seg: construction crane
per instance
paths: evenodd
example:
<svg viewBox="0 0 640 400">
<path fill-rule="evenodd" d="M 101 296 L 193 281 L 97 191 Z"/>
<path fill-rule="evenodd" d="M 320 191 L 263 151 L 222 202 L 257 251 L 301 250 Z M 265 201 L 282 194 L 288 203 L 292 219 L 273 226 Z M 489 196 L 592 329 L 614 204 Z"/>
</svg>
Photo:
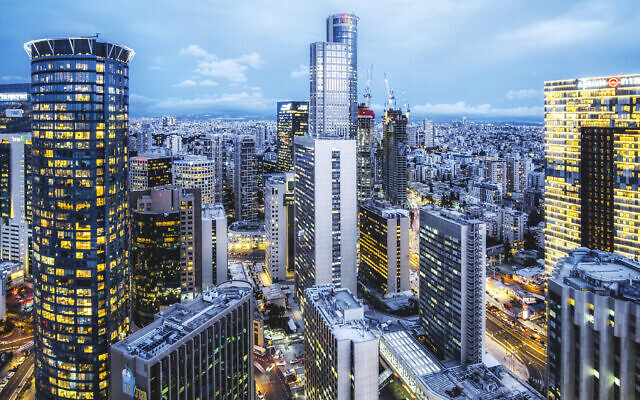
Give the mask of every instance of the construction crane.
<svg viewBox="0 0 640 400">
<path fill-rule="evenodd" d="M 388 79 L 386 73 L 384 73 L 384 77 L 388 98 L 386 106 L 387 110 L 388 109 L 395 107 L 395 99 L 393 89 L 390 88 Z"/>
<path fill-rule="evenodd" d="M 409 103 L 408 103 L 405 91 L 403 89 L 402 93 L 404 101 L 405 113 L 407 120 L 409 119 L 410 110 Z"/>
<path fill-rule="evenodd" d="M 370 108 L 371 94 L 371 83 L 373 67 L 373 63 L 370 68 L 367 72 L 367 80 L 364 98 L 365 96 L 365 103 L 367 108 Z"/>
</svg>

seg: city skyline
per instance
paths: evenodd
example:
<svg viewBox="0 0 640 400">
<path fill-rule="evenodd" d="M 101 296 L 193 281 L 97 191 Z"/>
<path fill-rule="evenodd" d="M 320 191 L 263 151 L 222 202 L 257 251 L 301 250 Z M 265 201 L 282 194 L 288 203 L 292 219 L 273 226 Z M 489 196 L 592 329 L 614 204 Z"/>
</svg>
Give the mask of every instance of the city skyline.
<svg viewBox="0 0 640 400">
<path fill-rule="evenodd" d="M 414 116 L 465 116 L 475 118 L 543 120 L 542 87 L 546 77 L 562 78 L 631 73 L 639 52 L 630 34 L 638 18 L 629 1 L 609 5 L 589 0 L 560 5 L 544 2 L 533 5 L 522 2 L 506 5 L 487 0 L 452 4 L 441 1 L 404 1 L 396 4 L 390 17 L 386 7 L 369 6 L 366 2 L 328 3 L 309 5 L 284 4 L 276 9 L 266 2 L 220 7 L 213 1 L 210 6 L 193 7 L 162 2 L 151 8 L 146 4 L 116 4 L 110 9 L 62 1 L 52 11 L 35 2 L 28 5 L 9 4 L 4 7 L 6 15 L 14 21 L 29 18 L 30 24 L 2 25 L 0 41 L 7 60 L 0 68 L 0 83 L 28 82 L 28 65 L 21 55 L 23 42 L 36 38 L 101 34 L 101 40 L 130 45 L 138 54 L 136 64 L 132 65 L 131 116 L 208 114 L 215 116 L 272 116 L 276 101 L 308 99 L 308 44 L 325 37 L 324 18 L 338 10 L 359 15 L 359 100 L 365 90 L 367 69 L 374 65 L 372 85 L 373 109 L 379 112 L 386 97 L 382 73 L 387 72 L 399 106 L 405 102 L 401 93 L 405 89 Z M 114 14 L 114 18 L 97 18 L 103 14 Z M 394 57 L 386 56 L 390 48 Z"/>
</svg>

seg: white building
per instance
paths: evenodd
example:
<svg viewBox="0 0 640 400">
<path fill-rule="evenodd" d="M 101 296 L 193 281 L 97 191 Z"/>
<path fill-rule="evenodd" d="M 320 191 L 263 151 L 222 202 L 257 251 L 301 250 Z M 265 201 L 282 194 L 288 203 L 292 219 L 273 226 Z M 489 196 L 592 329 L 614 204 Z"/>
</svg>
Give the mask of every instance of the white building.
<svg viewBox="0 0 640 400">
<path fill-rule="evenodd" d="M 164 144 L 166 149 L 173 155 L 181 153 L 183 148 L 182 143 L 182 137 L 178 135 L 171 135 L 166 137 Z"/>
<path fill-rule="evenodd" d="M 293 267 L 293 259 L 289 256 L 294 250 L 289 248 L 289 243 L 293 241 L 293 172 L 274 175 L 265 179 L 264 203 L 265 211 L 265 225 L 267 241 L 266 254 L 266 263 L 267 271 L 272 281 L 286 280 L 287 276 L 287 271 Z"/>
<path fill-rule="evenodd" d="M 428 344 L 437 351 L 439 357 L 464 364 L 481 362 L 484 353 L 485 335 L 485 291 L 486 261 L 486 227 L 484 222 L 454 211 L 424 207 L 420 211 L 420 261 L 419 316 L 422 327 L 426 330 L 426 339 Z"/>
<path fill-rule="evenodd" d="M 202 231 L 201 239 L 202 247 L 201 251 L 202 263 L 202 286 L 204 291 L 211 286 L 217 285 L 227 280 L 228 262 L 227 217 L 224 208 L 221 204 L 203 206 L 201 227 Z"/>
<path fill-rule="evenodd" d="M 310 45 L 310 98 L 309 121 L 309 133 L 313 136 L 324 134 L 346 138 L 349 134 L 350 102 L 348 58 L 347 45 L 342 43 L 315 42 Z"/>
<path fill-rule="evenodd" d="M 378 400 L 378 338 L 371 332 L 365 319 L 363 306 L 348 289 L 338 289 L 331 285 L 323 285 L 306 289 L 305 294 L 308 305 L 304 313 L 305 327 L 304 336 L 305 395 L 308 400 Z"/>
<path fill-rule="evenodd" d="M 640 356 L 640 263 L 615 253 L 609 253 L 580 247 L 569 251 L 567 257 L 560 259 L 548 280 L 547 302 L 548 306 L 548 399 L 638 399 L 637 377 Z"/>
<path fill-rule="evenodd" d="M 173 167 L 172 171 L 173 185 L 180 186 L 186 188 L 196 188 L 200 189 L 201 193 L 202 204 L 214 204 L 214 199 L 215 195 L 214 190 L 215 173 L 214 168 L 214 161 L 210 160 L 203 156 L 188 155 L 181 159 L 173 161 Z"/>
<path fill-rule="evenodd" d="M 356 294 L 356 250 L 357 228 L 356 161 L 356 141 L 329 137 L 320 137 L 316 138 L 299 136 L 295 138 L 294 146 L 295 162 L 295 189 L 294 193 L 295 213 L 295 273 L 296 295 L 302 302 L 305 289 L 315 285 L 332 283 L 338 287 L 348 288 Z"/>
<path fill-rule="evenodd" d="M 30 144 L 31 138 L 29 134 L 0 134 L 0 185 L 1 189 L 0 198 L 0 260 L 19 262 L 25 267 L 27 263 L 28 245 L 30 234 L 27 218 L 27 202 L 25 196 L 26 171 L 25 166 L 25 150 L 30 152 Z M 30 197 L 30 187 L 26 194 Z"/>
<path fill-rule="evenodd" d="M 511 243 L 523 241 L 528 217 L 526 213 L 509 208 L 505 209 L 500 209 L 501 222 L 502 228 L 502 236 L 504 241 L 508 241 Z"/>
</svg>

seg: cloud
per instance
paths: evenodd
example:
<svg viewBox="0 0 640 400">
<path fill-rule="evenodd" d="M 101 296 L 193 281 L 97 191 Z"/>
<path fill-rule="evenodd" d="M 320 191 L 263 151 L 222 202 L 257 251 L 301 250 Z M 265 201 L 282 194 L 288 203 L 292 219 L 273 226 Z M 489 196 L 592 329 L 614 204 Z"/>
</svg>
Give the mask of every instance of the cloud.
<svg viewBox="0 0 640 400">
<path fill-rule="evenodd" d="M 132 103 L 144 104 L 148 110 L 164 111 L 169 110 L 188 111 L 197 110 L 201 111 L 209 107 L 216 107 L 222 109 L 235 109 L 251 111 L 263 111 L 273 109 L 275 100 L 263 98 L 260 87 L 252 87 L 240 92 L 215 95 L 214 94 L 195 97 L 150 98 L 136 94 L 131 94 L 130 97 Z"/>
<path fill-rule="evenodd" d="M 149 66 L 148 69 L 154 71 L 158 71 L 163 69 L 160 66 L 156 65 L 151 65 L 153 66 Z"/>
<path fill-rule="evenodd" d="M 0 81 L 27 81 L 28 79 L 24 77 L 16 75 L 8 75 L 0 77 Z"/>
<path fill-rule="evenodd" d="M 505 97 L 510 100 L 517 100 L 535 98 L 541 97 L 542 95 L 541 91 L 534 89 L 521 89 L 519 90 L 511 90 L 506 93 Z"/>
<path fill-rule="evenodd" d="M 292 71 L 291 72 L 291 77 L 292 79 L 296 79 L 305 76 L 309 76 L 309 66 L 301 64 L 300 64 L 298 68 Z"/>
<path fill-rule="evenodd" d="M 208 79 L 202 80 L 204 81 L 199 82 L 199 86 L 217 86 L 218 84 L 218 83 Z"/>
<path fill-rule="evenodd" d="M 435 104 L 427 103 L 423 105 L 417 105 L 412 107 L 412 112 L 418 114 L 463 115 L 495 116 L 512 117 L 542 117 L 544 112 L 542 106 L 506 108 L 496 108 L 489 104 L 484 104 L 476 106 L 469 105 L 463 101 L 453 103 L 449 103 Z"/>
<path fill-rule="evenodd" d="M 237 58 L 220 59 L 217 55 L 209 53 L 198 45 L 193 44 L 180 50 L 181 55 L 193 56 L 199 58 L 198 64 L 194 72 L 199 75 L 219 79 L 226 79 L 232 82 L 246 82 L 247 80 L 245 73 L 249 68 L 258 69 L 265 63 L 257 52 L 243 55 Z"/>
<path fill-rule="evenodd" d="M 195 81 L 190 79 L 187 79 L 173 86 L 178 87 L 193 87 L 197 85 Z"/>
</svg>

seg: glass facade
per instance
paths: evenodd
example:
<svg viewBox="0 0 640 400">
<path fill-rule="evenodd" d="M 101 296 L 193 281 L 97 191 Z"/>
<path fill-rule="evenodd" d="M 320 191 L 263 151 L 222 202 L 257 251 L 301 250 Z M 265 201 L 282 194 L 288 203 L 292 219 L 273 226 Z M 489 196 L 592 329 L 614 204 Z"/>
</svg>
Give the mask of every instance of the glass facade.
<svg viewBox="0 0 640 400">
<path fill-rule="evenodd" d="M 404 206 L 407 200 L 407 155 L 408 151 L 407 142 L 407 126 L 408 120 L 401 110 L 388 110 L 385 115 L 383 120 L 384 126 L 383 149 L 383 188 L 385 200 L 389 201 L 392 205 Z"/>
<path fill-rule="evenodd" d="M 599 250 L 615 252 L 640 262 L 640 131 L 638 121 L 640 117 L 640 74 L 622 76 L 550 81 L 545 83 L 545 155 L 546 159 L 545 210 L 546 225 L 545 236 L 545 261 L 547 273 L 551 273 L 557 261 L 573 248 L 584 246 Z"/>
<path fill-rule="evenodd" d="M 373 186 L 372 154 L 371 153 L 373 137 L 372 136 L 375 117 L 374 112 L 365 105 L 361 104 L 358 110 L 357 152 L 357 168 L 358 202 L 362 204 L 366 203 L 372 198 Z"/>
<path fill-rule="evenodd" d="M 277 146 L 277 153 L 278 157 L 277 166 L 279 172 L 288 172 L 293 170 L 293 141 L 295 136 L 302 136 L 308 134 L 308 121 L 309 103 L 304 101 L 290 101 L 286 102 L 277 102 L 277 135 L 278 139 Z"/>
<path fill-rule="evenodd" d="M 6 84 L 0 85 L 0 133 L 18 133 L 22 132 L 26 133 L 31 131 L 30 120 L 30 114 L 31 110 L 30 97 L 31 86 L 27 83 L 22 84 Z"/>
<path fill-rule="evenodd" d="M 359 18 L 352 14 L 336 14 L 328 17 L 326 21 L 327 25 L 327 42 L 343 43 L 346 45 L 348 69 L 349 93 L 349 132 L 350 138 L 355 139 L 357 135 L 358 120 L 357 75 L 357 25 Z"/>
<path fill-rule="evenodd" d="M 36 399 L 109 399 L 109 349 L 111 344 L 125 337 L 130 332 L 129 309 L 129 277 L 128 252 L 129 242 L 127 192 L 128 66 L 134 52 L 125 46 L 99 42 L 94 38 L 41 39 L 26 43 L 25 48 L 31 59 L 32 96 L 33 244 L 35 363 Z"/>
<path fill-rule="evenodd" d="M 310 45 L 310 95 L 309 118 L 309 131 L 311 135 L 317 136 L 324 135 L 346 137 L 350 136 L 350 103 L 349 68 L 347 52 L 347 45 L 340 43 L 317 42 Z"/>
<path fill-rule="evenodd" d="M 147 211 L 143 209 L 132 209 L 131 236 L 132 300 L 132 315 L 135 325 L 142 328 L 154 320 L 154 316 L 161 308 L 180 301 L 181 287 L 181 251 L 180 210 L 160 212 Z"/>
</svg>

